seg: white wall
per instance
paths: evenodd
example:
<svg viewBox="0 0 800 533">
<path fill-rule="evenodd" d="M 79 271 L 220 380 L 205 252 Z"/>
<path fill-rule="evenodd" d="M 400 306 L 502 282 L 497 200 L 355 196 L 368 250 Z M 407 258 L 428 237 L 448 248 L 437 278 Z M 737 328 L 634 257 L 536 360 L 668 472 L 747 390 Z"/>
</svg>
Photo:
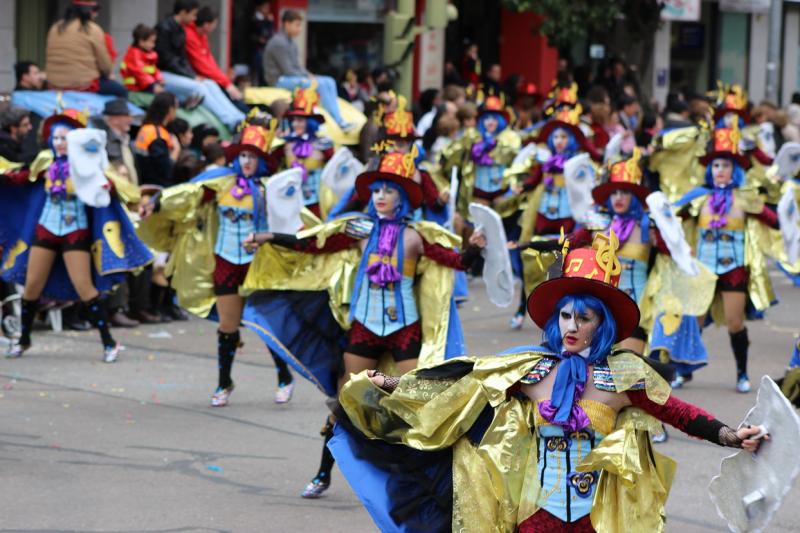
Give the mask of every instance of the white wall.
<svg viewBox="0 0 800 533">
<path fill-rule="evenodd" d="M 769 14 L 751 14 L 748 71 L 748 98 L 753 102 L 757 103 L 763 100 L 765 96 L 766 86 L 766 68 L 768 56 L 769 24 Z"/>
<path fill-rule="evenodd" d="M 5 91 L 10 91 L 13 89 L 15 82 L 13 66 L 17 58 L 17 51 L 15 45 L 15 22 L 16 18 L 15 5 L 15 0 L 0 0 L 0 38 L 0 76 L 0 90 Z"/>
</svg>

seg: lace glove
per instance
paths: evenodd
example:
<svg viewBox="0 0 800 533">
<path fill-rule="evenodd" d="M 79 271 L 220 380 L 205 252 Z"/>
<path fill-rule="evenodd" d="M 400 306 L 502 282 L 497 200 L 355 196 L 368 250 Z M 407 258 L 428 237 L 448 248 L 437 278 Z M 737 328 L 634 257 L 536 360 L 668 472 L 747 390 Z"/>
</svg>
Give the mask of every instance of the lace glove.
<svg viewBox="0 0 800 533">
<path fill-rule="evenodd" d="M 375 371 L 373 377 L 383 377 L 383 384 L 379 387 L 386 391 L 391 393 L 396 389 L 399 384 L 400 378 L 396 376 L 389 376 L 379 371 Z"/>
<path fill-rule="evenodd" d="M 718 443 L 723 446 L 727 447 L 736 448 L 742 448 L 742 439 L 737 435 L 737 431 L 727 426 L 723 426 L 719 428 L 718 437 Z"/>
</svg>

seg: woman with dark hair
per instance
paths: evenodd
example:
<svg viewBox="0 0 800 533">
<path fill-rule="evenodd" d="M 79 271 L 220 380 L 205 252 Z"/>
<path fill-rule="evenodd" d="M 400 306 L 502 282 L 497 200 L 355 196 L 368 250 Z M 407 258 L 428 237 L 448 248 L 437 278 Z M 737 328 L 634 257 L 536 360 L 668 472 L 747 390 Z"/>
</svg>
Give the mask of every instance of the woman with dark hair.
<svg viewBox="0 0 800 533">
<path fill-rule="evenodd" d="M 56 22 L 50 29 L 47 36 L 46 55 L 46 68 L 49 84 L 55 89 L 87 91 L 127 98 L 127 89 L 116 81 L 109 79 L 114 60 L 112 56 L 113 45 L 103 30 L 94 21 L 100 8 L 96 0 L 72 0 L 65 13 L 64 18 Z"/>
<path fill-rule="evenodd" d="M 614 252 L 618 244 L 613 234 L 597 236 L 591 248 L 576 248 L 565 255 L 562 277 L 543 282 L 531 293 L 527 313 L 543 331 L 543 344 L 514 347 L 494 357 L 459 357 L 440 365 L 417 369 L 399 378 L 368 370 L 352 377 L 339 394 L 344 413 L 331 446 L 342 471 L 382 531 L 425 523 L 427 530 L 550 532 L 664 531 L 666 497 L 676 465 L 653 449 L 648 434 L 660 419 L 695 437 L 723 446 L 757 451 L 761 428 L 747 426 L 734 430 L 706 412 L 671 395 L 669 385 L 649 363 L 632 352 L 612 349 L 614 344 L 629 336 L 640 320 L 636 303 L 617 287 L 621 266 Z"/>
<path fill-rule="evenodd" d="M 68 109 L 45 119 L 42 131 L 47 146 L 30 166 L 30 182 L 0 190 L 0 248 L 4 251 L 2 275 L 4 280 L 23 285 L 20 338 L 9 346 L 8 357 L 20 357 L 32 346 L 31 337 L 38 299 L 43 295 L 61 301 L 80 300 L 86 307 L 90 322 L 99 330 L 103 348 L 103 359 L 107 364 L 116 361 L 122 346 L 111 336 L 107 310 L 100 296 L 125 279 L 126 272 L 136 270 L 151 262 L 152 255 L 136 236 L 128 214 L 119 202 L 139 203 L 139 189 L 103 168 L 101 151 L 105 149 L 95 137 L 71 144 L 69 134 L 86 127 L 86 118 L 74 109 Z M 82 176 L 72 174 L 76 161 L 81 163 Z"/>
<path fill-rule="evenodd" d="M 133 145 L 133 151 L 139 175 L 140 183 L 165 187 L 172 185 L 172 169 L 180 151 L 180 145 L 171 133 L 165 127 L 176 118 L 178 106 L 178 100 L 172 93 L 165 91 L 156 94 L 146 111 L 145 117 Z"/>
</svg>

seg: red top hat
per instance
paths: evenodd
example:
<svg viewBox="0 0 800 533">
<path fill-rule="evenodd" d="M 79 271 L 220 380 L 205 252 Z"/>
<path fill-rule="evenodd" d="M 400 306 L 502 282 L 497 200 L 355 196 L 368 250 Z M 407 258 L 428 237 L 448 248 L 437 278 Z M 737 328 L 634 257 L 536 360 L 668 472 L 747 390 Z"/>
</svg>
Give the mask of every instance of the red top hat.
<svg viewBox="0 0 800 533">
<path fill-rule="evenodd" d="M 415 209 L 421 205 L 423 196 L 421 186 L 413 180 L 416 169 L 415 160 L 418 153 L 414 145 L 411 151 L 405 154 L 396 152 L 383 155 L 380 160 L 379 166 L 377 170 L 363 172 L 356 178 L 356 191 L 360 199 L 365 202 L 370 201 L 371 194 L 370 185 L 376 181 L 390 181 L 402 187 L 407 194 L 411 206 Z"/>
<path fill-rule="evenodd" d="M 651 191 L 641 184 L 643 174 L 639 164 L 641 153 L 638 148 L 634 148 L 633 154 L 629 159 L 613 163 L 609 168 L 609 177 L 607 182 L 595 187 L 592 191 L 592 195 L 596 204 L 603 205 L 615 190 L 623 190 L 628 191 L 635 195 L 644 207 L 646 198 Z"/>
<path fill-rule="evenodd" d="M 591 248 L 579 248 L 571 251 L 567 254 L 562 266 L 562 277 L 551 279 L 542 283 L 534 289 L 528 299 L 527 305 L 529 314 L 538 327 L 543 329 L 552 315 L 558 312 L 556 305 L 564 296 L 587 294 L 596 297 L 607 306 L 616 323 L 617 331 L 616 341 L 618 342 L 630 336 L 638 325 L 640 317 L 640 311 L 635 301 L 629 296 L 618 288 L 621 266 L 615 253 L 619 245 L 616 235 L 612 231 L 609 235 L 597 234 Z"/>
<path fill-rule="evenodd" d="M 240 139 L 238 143 L 229 145 L 225 150 L 226 159 L 230 161 L 243 151 L 249 151 L 264 159 L 267 163 L 269 168 L 274 171 L 278 167 L 278 163 L 274 156 L 269 152 L 272 142 L 275 136 L 275 128 L 270 129 L 257 125 L 247 125 L 242 131 Z"/>
<path fill-rule="evenodd" d="M 387 113 L 383 117 L 383 126 L 385 130 L 386 137 L 390 139 L 414 141 L 417 137 L 412 113 L 406 110 L 407 101 L 405 97 L 401 95 L 398 98 L 397 110 Z"/>
<path fill-rule="evenodd" d="M 739 143 L 741 136 L 738 125 L 738 121 L 734 121 L 731 128 L 716 128 L 713 132 L 712 139 L 706 154 L 698 158 L 702 164 L 708 166 L 714 159 L 723 158 L 728 158 L 739 164 L 744 169 L 750 168 L 750 160 L 741 153 Z"/>
<path fill-rule="evenodd" d="M 295 117 L 312 118 L 318 121 L 320 124 L 325 122 L 324 116 L 319 113 L 316 108 L 320 101 L 316 88 L 318 83 L 314 80 L 308 88 L 296 88 L 293 94 L 293 98 L 289 110 L 285 113 L 284 117 Z"/>
<path fill-rule="evenodd" d="M 53 125 L 60 122 L 68 125 L 75 129 L 81 128 L 85 128 L 88 122 L 88 112 L 81 112 L 75 109 L 68 108 L 50 116 L 44 121 L 42 128 L 42 133 L 45 143 L 49 141 Z"/>
</svg>

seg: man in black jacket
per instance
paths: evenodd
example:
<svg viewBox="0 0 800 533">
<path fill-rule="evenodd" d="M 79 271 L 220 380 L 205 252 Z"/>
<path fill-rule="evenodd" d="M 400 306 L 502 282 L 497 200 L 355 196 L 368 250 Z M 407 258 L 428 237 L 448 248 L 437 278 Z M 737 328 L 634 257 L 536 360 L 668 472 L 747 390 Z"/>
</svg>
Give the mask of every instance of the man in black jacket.
<svg viewBox="0 0 800 533">
<path fill-rule="evenodd" d="M 0 119 L 0 156 L 11 162 L 28 164 L 32 161 L 36 154 L 24 154 L 22 143 L 26 136 L 32 129 L 32 125 L 28 111 L 15 106 L 11 106 L 5 111 Z"/>
<path fill-rule="evenodd" d="M 233 104 L 219 85 L 212 80 L 205 79 L 195 73 L 188 60 L 185 45 L 186 38 L 183 26 L 195 23 L 200 3 L 196 0 L 175 0 L 173 14 L 166 17 L 156 26 L 157 37 L 156 48 L 158 55 L 158 65 L 162 72 L 165 88 L 177 96 L 184 103 L 191 99 L 198 99 L 228 127 L 233 128 L 246 117 L 243 112 Z"/>
</svg>

